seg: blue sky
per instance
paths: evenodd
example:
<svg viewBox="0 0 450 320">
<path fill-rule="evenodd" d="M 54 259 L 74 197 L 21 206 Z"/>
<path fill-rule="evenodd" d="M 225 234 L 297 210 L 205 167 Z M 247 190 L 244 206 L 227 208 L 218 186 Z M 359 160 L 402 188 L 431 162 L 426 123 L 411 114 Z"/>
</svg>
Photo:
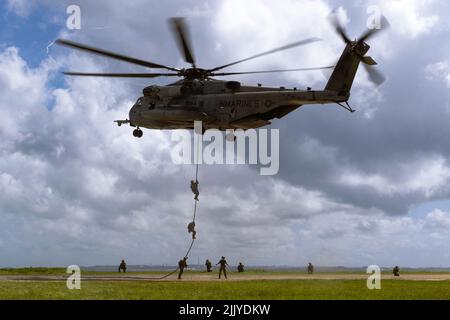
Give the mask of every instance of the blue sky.
<svg viewBox="0 0 450 320">
<path fill-rule="evenodd" d="M 364 70 L 359 70 L 350 101 L 359 111 L 349 115 L 334 106 L 302 108 L 271 126 L 280 129 L 281 166 L 279 175 L 269 178 L 260 178 L 257 168 L 245 166 L 215 166 L 200 168 L 201 185 L 206 189 L 201 198 L 198 245 L 192 255 L 201 259 L 225 255 L 248 264 L 302 265 L 310 261 L 323 265 L 370 265 L 450 266 L 449 234 L 450 228 L 450 150 L 448 146 L 450 111 L 450 50 L 449 3 L 437 0 L 357 1 L 266 0 L 241 2 L 232 0 L 192 1 L 77 1 L 82 11 L 82 29 L 73 31 L 65 29 L 66 8 L 71 2 L 9 0 L 1 2 L 0 59 L 0 136 L 0 215 L 5 222 L 0 228 L 0 245 L 4 266 L 78 264 L 82 265 L 113 264 L 125 257 L 132 264 L 170 264 L 185 250 L 188 235 L 184 233 L 192 201 L 186 184 L 191 178 L 193 168 L 170 163 L 170 131 L 146 131 L 143 139 L 138 141 L 132 137 L 130 127 L 114 127 L 112 120 L 125 118 L 129 109 L 149 81 L 63 78 L 59 71 L 146 71 L 140 68 L 52 46 L 48 56 L 46 48 L 54 39 L 62 37 L 160 63 L 185 67 L 168 29 L 166 19 L 172 16 L 187 16 L 192 31 L 196 55 L 202 66 L 218 65 L 307 37 L 318 36 L 325 40 L 320 44 L 253 61 L 241 66 L 241 70 L 303 67 L 331 64 L 344 48 L 325 18 L 333 8 L 340 8 L 341 18 L 352 38 L 364 32 L 368 4 L 378 5 L 391 23 L 391 30 L 370 41 L 371 54 L 387 77 L 387 82 L 377 89 L 368 82 Z M 322 88 L 326 80 L 320 72 L 239 78 L 245 83 Z"/>
<path fill-rule="evenodd" d="M 8 10 L 8 3 L 5 1 L 0 4 L 1 12 L 1 29 L 2 46 L 15 46 L 19 48 L 23 57 L 31 67 L 37 67 L 47 56 L 46 47 L 57 37 L 60 31 L 64 26 L 65 20 L 56 21 L 55 16 L 55 11 L 51 10 L 47 7 L 37 7 L 27 16 L 20 16 L 15 13 Z"/>
</svg>

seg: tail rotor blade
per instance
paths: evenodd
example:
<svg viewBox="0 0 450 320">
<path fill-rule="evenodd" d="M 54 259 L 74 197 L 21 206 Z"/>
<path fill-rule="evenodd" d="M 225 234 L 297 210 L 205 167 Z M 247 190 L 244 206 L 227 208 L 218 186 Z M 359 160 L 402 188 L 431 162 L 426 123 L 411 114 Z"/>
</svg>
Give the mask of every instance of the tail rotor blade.
<svg viewBox="0 0 450 320">
<path fill-rule="evenodd" d="M 385 31 L 386 30 L 390 27 L 390 25 L 387 19 L 383 16 L 381 16 L 380 23 L 381 24 L 377 27 L 379 28 L 373 28 L 368 30 L 360 36 L 358 42 L 364 42 L 368 40 L 377 34 L 381 31 Z"/>
<path fill-rule="evenodd" d="M 351 41 L 347 35 L 345 29 L 340 22 L 337 15 L 336 11 L 333 11 L 329 16 L 329 20 L 332 25 L 337 33 L 343 40 L 346 44 L 352 43 L 351 42 Z"/>
<path fill-rule="evenodd" d="M 380 86 L 381 85 L 385 82 L 386 78 L 384 75 L 375 68 L 369 65 L 365 64 L 363 64 L 369 76 L 369 78 L 376 86 Z"/>
</svg>

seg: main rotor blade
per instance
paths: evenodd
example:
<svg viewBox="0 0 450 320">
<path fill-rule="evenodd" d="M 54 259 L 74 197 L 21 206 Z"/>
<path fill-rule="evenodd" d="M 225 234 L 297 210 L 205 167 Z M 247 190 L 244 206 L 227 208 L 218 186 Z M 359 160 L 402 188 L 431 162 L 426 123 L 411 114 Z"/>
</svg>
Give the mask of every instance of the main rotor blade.
<svg viewBox="0 0 450 320">
<path fill-rule="evenodd" d="M 340 36 L 346 44 L 352 43 L 351 42 L 351 41 L 347 35 L 345 29 L 340 22 L 336 13 L 336 11 L 333 11 L 329 16 L 329 20 L 332 25 L 335 29 L 335 30 Z"/>
<path fill-rule="evenodd" d="M 304 45 L 322 40 L 323 39 L 315 38 L 309 38 L 307 39 L 289 44 L 272 50 L 259 54 L 240 60 L 221 66 L 208 70 L 209 72 L 213 72 L 227 67 L 241 63 L 247 61 L 260 57 L 271 54 L 277 52 L 293 48 L 299 46 Z"/>
<path fill-rule="evenodd" d="M 363 64 L 365 68 L 368 73 L 370 81 L 371 81 L 377 86 L 379 86 L 384 83 L 386 79 L 384 75 L 375 68 L 369 65 Z"/>
<path fill-rule="evenodd" d="M 166 69 L 177 72 L 180 70 L 178 69 L 158 64 L 148 61 L 138 59 L 123 55 L 122 55 L 101 49 L 96 48 L 88 46 L 74 42 L 62 39 L 58 39 L 54 43 L 64 46 L 69 47 L 73 49 L 79 50 L 91 53 L 126 62 L 134 64 L 151 68 L 155 68 Z"/>
<path fill-rule="evenodd" d="M 107 77 L 128 78 L 154 78 L 162 76 L 180 76 L 176 73 L 172 73 L 174 74 L 168 73 L 92 73 L 70 72 L 63 72 L 63 74 L 71 76 L 84 76 L 103 77 Z"/>
<path fill-rule="evenodd" d="M 311 71 L 327 69 L 332 69 L 335 67 L 333 66 L 328 66 L 328 67 L 308 68 L 289 69 L 279 70 L 256 71 L 244 72 L 238 72 L 218 73 L 212 73 L 211 76 L 220 76 L 237 75 L 252 74 L 273 73 L 286 72 L 307 71 Z"/>
<path fill-rule="evenodd" d="M 183 53 L 185 61 L 193 65 L 195 69 L 195 57 L 194 59 L 191 43 L 189 36 L 188 29 L 186 24 L 184 18 L 177 17 L 179 18 L 173 18 L 169 19 L 170 24 L 175 38 L 178 46 L 180 50 Z"/>
<path fill-rule="evenodd" d="M 387 19 L 383 16 L 381 16 L 379 28 L 375 28 L 367 30 L 366 32 L 361 35 L 358 41 L 359 42 L 363 42 L 367 40 L 377 34 L 378 32 L 383 31 L 389 28 L 391 26 L 390 25 Z"/>
</svg>

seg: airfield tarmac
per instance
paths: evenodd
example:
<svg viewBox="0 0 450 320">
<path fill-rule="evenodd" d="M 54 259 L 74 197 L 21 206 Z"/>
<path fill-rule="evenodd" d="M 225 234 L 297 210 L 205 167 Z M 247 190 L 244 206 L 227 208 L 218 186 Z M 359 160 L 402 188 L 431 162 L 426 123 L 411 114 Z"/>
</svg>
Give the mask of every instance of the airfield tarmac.
<svg viewBox="0 0 450 320">
<path fill-rule="evenodd" d="M 233 274 L 229 275 L 227 280 L 223 278 L 218 280 L 218 274 L 194 274 L 190 275 L 186 273 L 181 280 L 177 280 L 177 273 L 163 279 L 156 279 L 164 274 L 158 275 L 154 274 L 150 275 L 129 275 L 125 274 L 107 275 L 82 275 L 82 281 L 156 281 L 160 282 L 181 281 L 207 282 L 230 281 L 250 281 L 273 280 L 367 280 L 370 274 L 324 274 L 304 275 L 295 273 L 291 274 L 252 274 L 248 275 L 244 274 Z M 450 280 L 450 274 L 405 274 L 395 278 L 393 275 L 382 275 L 382 280 L 432 281 L 446 281 Z M 0 281 L 66 281 L 69 275 L 0 275 Z"/>
</svg>

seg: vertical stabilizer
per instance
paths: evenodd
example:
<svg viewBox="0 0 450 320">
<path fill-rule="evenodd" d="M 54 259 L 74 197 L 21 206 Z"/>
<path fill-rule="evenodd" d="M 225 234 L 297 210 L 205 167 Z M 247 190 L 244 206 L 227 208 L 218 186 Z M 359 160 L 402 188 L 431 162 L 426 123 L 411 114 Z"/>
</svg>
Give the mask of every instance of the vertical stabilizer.
<svg viewBox="0 0 450 320">
<path fill-rule="evenodd" d="M 348 43 L 338 62 L 325 88 L 325 90 L 333 91 L 338 92 L 339 95 L 344 96 L 348 96 L 349 94 L 361 60 L 359 57 L 352 52 L 352 45 Z"/>
</svg>

